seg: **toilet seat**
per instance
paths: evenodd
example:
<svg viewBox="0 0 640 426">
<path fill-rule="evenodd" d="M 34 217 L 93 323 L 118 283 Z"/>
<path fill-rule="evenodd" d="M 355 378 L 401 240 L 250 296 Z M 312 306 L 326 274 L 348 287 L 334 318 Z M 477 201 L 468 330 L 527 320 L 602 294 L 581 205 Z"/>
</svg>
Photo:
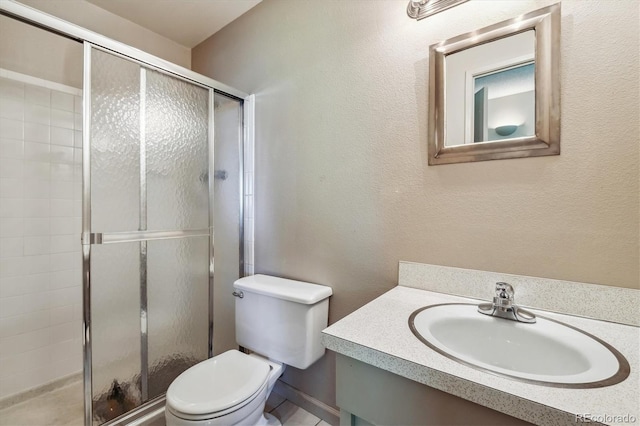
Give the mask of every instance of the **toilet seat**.
<svg viewBox="0 0 640 426">
<path fill-rule="evenodd" d="M 271 367 L 268 363 L 235 350 L 231 350 L 195 365 L 178 376 L 170 386 L 166 393 L 167 407 L 175 416 L 187 420 L 197 420 L 210 419 L 227 415 L 249 404 L 266 388 Z"/>
<path fill-rule="evenodd" d="M 235 424 L 238 420 L 246 417 L 248 413 L 254 410 L 257 406 L 264 405 L 267 386 L 266 382 L 258 391 L 248 399 L 240 404 L 218 412 L 202 414 L 187 414 L 178 412 L 168 404 L 166 405 L 166 409 L 174 416 L 184 421 L 194 422 L 203 421 L 213 421 L 217 419 L 224 418 L 225 420 L 223 424 Z"/>
</svg>

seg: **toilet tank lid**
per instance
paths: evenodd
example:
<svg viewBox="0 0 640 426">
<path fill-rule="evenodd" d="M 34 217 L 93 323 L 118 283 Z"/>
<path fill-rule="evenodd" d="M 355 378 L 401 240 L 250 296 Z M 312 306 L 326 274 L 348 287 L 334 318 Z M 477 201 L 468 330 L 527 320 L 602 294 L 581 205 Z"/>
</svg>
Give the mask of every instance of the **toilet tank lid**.
<svg viewBox="0 0 640 426">
<path fill-rule="evenodd" d="M 327 298 L 332 295 L 332 289 L 327 286 L 259 274 L 238 279 L 234 284 L 234 288 L 251 293 L 254 293 L 303 304 L 314 304 Z"/>
</svg>

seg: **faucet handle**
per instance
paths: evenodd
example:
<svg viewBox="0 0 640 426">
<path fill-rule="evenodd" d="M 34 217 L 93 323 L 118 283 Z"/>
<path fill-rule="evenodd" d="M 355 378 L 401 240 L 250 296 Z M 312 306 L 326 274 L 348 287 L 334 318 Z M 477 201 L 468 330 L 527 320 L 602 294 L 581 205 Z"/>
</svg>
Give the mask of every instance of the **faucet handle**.
<svg viewBox="0 0 640 426">
<path fill-rule="evenodd" d="M 497 282 L 495 288 L 496 298 L 503 299 L 510 301 L 514 300 L 515 291 L 511 285 L 505 282 Z"/>
</svg>

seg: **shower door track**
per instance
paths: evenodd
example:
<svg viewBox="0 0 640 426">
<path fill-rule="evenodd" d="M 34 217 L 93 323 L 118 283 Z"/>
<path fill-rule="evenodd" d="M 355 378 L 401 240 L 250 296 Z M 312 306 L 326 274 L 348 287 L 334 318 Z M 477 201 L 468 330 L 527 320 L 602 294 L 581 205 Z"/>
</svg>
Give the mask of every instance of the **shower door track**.
<svg viewBox="0 0 640 426">
<path fill-rule="evenodd" d="M 84 426 L 93 425 L 92 398 L 92 372 L 91 305 L 91 280 L 90 261 L 92 244 L 107 244 L 119 242 L 141 242 L 140 257 L 145 257 L 144 241 L 209 235 L 209 357 L 212 357 L 213 319 L 213 179 L 209 178 L 209 229 L 166 231 L 150 231 L 142 229 L 136 232 L 91 233 L 90 222 L 91 215 L 90 164 L 90 90 L 89 86 L 91 71 L 89 60 L 91 48 L 96 48 L 125 58 L 205 88 L 209 89 L 209 177 L 214 176 L 213 163 L 213 149 L 214 133 L 213 120 L 214 93 L 218 93 L 241 102 L 244 110 L 243 120 L 239 130 L 240 142 L 239 210 L 240 214 L 239 230 L 240 240 L 240 276 L 244 276 L 244 172 L 243 161 L 247 144 L 253 145 L 255 134 L 255 96 L 249 94 L 143 51 L 81 27 L 12 0 L 0 0 L 0 14 L 4 15 L 84 44 L 83 137 L 83 203 L 82 207 L 83 301 L 83 360 L 84 382 Z M 164 403 L 164 395 L 146 402 L 135 409 L 104 424 L 109 425 L 130 423 L 138 424 L 140 420 L 159 410 Z M 141 306 L 142 313 L 147 307 Z"/>
</svg>

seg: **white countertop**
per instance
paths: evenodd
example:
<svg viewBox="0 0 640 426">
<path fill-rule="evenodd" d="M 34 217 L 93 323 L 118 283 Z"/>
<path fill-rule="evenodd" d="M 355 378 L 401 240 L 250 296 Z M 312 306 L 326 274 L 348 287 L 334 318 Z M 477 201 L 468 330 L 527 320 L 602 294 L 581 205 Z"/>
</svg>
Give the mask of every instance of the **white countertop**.
<svg viewBox="0 0 640 426">
<path fill-rule="evenodd" d="M 399 375 L 507 414 L 540 425 L 576 425 L 576 414 L 590 414 L 594 416 L 634 416 L 636 424 L 640 424 L 639 376 L 640 366 L 640 328 L 632 326 L 530 309 L 537 314 L 569 324 L 600 338 L 613 346 L 626 357 L 631 367 L 631 375 L 621 383 L 603 388 L 585 389 L 569 389 L 529 384 L 478 370 L 464 365 L 435 352 L 414 336 L 407 323 L 411 313 L 424 306 L 442 303 L 479 303 L 479 300 L 398 286 L 324 330 L 322 338 L 323 344 L 329 349 Z M 610 424 L 630 424 L 610 418 L 603 423 Z"/>
</svg>

